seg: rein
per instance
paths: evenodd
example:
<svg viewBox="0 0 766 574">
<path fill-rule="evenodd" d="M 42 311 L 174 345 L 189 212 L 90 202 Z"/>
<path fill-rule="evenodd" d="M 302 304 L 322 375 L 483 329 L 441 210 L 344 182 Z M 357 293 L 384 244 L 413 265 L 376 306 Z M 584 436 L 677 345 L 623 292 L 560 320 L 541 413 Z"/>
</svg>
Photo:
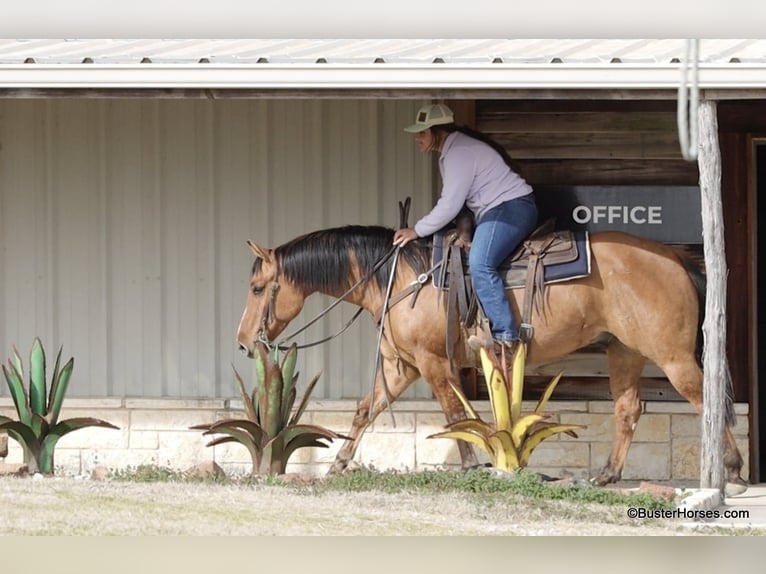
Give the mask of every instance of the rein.
<svg viewBox="0 0 766 574">
<path fill-rule="evenodd" d="M 288 348 L 285 344 L 310 327 L 326 315 L 339 304 L 358 287 L 370 279 L 391 256 L 397 251 L 397 247 L 392 247 L 377 261 L 370 271 L 363 276 L 329 306 L 323 310 L 305 325 L 282 338 L 277 344 L 273 345 L 265 338 L 265 326 L 273 315 L 273 305 L 279 285 L 276 281 L 272 282 L 271 294 L 266 313 L 259 331 L 259 341 L 263 343 L 269 348 L 278 348 L 283 351 Z M 338 336 L 347 330 L 364 310 L 360 307 L 340 331 L 322 339 L 308 344 L 296 345 L 299 349 L 312 347 L 328 341 Z"/>
</svg>

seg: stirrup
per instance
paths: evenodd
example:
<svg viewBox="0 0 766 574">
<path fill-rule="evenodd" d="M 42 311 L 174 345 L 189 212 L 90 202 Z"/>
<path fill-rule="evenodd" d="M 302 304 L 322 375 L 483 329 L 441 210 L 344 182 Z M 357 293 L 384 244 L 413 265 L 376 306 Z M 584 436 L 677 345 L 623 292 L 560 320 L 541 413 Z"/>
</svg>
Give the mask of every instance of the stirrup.
<svg viewBox="0 0 766 574">
<path fill-rule="evenodd" d="M 534 332 L 534 329 L 532 325 L 527 323 L 522 323 L 519 328 L 519 333 L 521 341 L 525 343 L 529 343 L 530 342 Z"/>
</svg>

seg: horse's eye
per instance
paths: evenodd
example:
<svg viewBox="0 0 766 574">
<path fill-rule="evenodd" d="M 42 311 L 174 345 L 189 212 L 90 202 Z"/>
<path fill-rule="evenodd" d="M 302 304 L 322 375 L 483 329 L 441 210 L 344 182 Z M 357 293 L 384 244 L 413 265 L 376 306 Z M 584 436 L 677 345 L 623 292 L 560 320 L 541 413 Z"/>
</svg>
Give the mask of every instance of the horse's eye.
<svg viewBox="0 0 766 574">
<path fill-rule="evenodd" d="M 253 286 L 252 289 L 253 294 L 255 295 L 259 295 L 263 293 L 264 289 L 264 287 L 262 286 Z"/>
</svg>

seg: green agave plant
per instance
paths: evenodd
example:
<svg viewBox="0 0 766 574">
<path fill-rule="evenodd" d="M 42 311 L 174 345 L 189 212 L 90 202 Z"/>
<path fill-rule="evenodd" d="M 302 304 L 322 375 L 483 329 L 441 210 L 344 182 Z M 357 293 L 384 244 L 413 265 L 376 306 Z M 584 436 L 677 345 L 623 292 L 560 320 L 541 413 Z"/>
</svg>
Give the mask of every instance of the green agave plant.
<svg viewBox="0 0 766 574">
<path fill-rule="evenodd" d="M 254 353 L 255 387 L 250 395 L 239 373 L 234 368 L 234 376 L 241 394 L 247 419 L 224 419 L 211 424 L 196 425 L 190 428 L 205 431 L 203 435 L 222 434 L 226 436 L 213 439 L 207 446 L 213 446 L 229 442 L 237 442 L 244 445 L 250 453 L 253 465 L 252 475 L 284 474 L 289 457 L 296 449 L 304 447 L 328 447 L 329 443 L 321 442 L 349 438 L 319 426 L 297 423 L 307 407 L 309 397 L 321 374 L 317 374 L 309 384 L 297 409 L 292 413 L 296 397 L 296 383 L 299 375 L 295 371 L 297 357 L 297 347 L 295 343 L 287 350 L 280 366 L 277 348 L 271 353 L 259 342 Z"/>
<path fill-rule="evenodd" d="M 563 433 L 576 437 L 575 430 L 585 428 L 581 425 L 561 424 L 545 420 L 551 416 L 543 410 L 561 377 L 562 372 L 552 379 L 532 413 L 525 414 L 521 412 L 525 369 L 526 345 L 523 343 L 517 346 L 512 358 L 511 377 L 506 376 L 509 371 L 504 350 L 499 360 L 483 348 L 479 351 L 489 394 L 494 423 L 488 423 L 481 419 L 460 388 L 451 385 L 470 417 L 447 425 L 447 431 L 432 435 L 427 438 L 447 438 L 460 439 L 476 445 L 486 452 L 495 468 L 509 472 L 526 467 L 533 451 L 543 440 L 556 434 Z"/>
<path fill-rule="evenodd" d="M 9 436 L 18 442 L 24 450 L 24 460 L 31 475 L 37 472 L 45 474 L 54 474 L 54 450 L 59 439 L 72 431 L 88 427 L 100 427 L 118 429 L 115 425 L 97 418 L 85 417 L 75 418 L 59 421 L 60 413 L 65 394 L 69 384 L 74 364 L 73 357 L 60 369 L 61 347 L 57 355 L 49 389 L 46 379 L 46 360 L 43 346 L 39 338 L 35 338 L 30 355 L 29 392 L 24 385 L 25 376 L 22 359 L 14 346 L 12 354 L 6 365 L 1 366 L 18 415 L 18 421 L 5 416 L 0 416 L 0 430 L 6 430 Z"/>
</svg>

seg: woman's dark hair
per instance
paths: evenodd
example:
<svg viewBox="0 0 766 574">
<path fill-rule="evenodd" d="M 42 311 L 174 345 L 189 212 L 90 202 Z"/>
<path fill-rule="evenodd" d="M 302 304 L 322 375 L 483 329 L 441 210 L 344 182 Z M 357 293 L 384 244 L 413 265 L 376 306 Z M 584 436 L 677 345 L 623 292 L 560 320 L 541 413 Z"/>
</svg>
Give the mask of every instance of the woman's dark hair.
<svg viewBox="0 0 766 574">
<path fill-rule="evenodd" d="M 458 125 L 454 123 L 437 125 L 431 127 L 431 131 L 438 131 L 447 133 L 451 133 L 457 131 L 482 142 L 488 145 L 498 153 L 506 164 L 517 174 L 521 175 L 518 163 L 510 157 L 506 149 L 497 142 L 485 134 L 472 128 L 462 125 Z"/>
</svg>

